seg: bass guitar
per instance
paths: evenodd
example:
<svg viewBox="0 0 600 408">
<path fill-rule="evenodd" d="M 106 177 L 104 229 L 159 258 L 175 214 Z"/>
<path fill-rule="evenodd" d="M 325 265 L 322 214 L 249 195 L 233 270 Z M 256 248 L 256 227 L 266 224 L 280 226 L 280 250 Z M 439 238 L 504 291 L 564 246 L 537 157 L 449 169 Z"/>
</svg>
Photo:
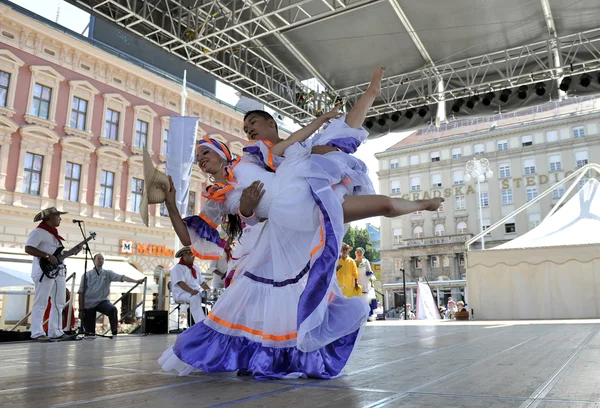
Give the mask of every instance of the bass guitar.
<svg viewBox="0 0 600 408">
<path fill-rule="evenodd" d="M 40 267 L 44 275 L 51 279 L 55 279 L 59 275 L 61 270 L 65 268 L 63 261 L 67 258 L 73 255 L 77 252 L 79 247 L 85 244 L 91 240 L 94 240 L 96 236 L 96 232 L 91 232 L 89 237 L 84 240 L 68 251 L 63 251 L 65 247 L 60 247 L 55 251 L 53 255 L 57 258 L 58 262 L 57 264 L 52 264 L 48 259 L 44 258 L 40 258 Z"/>
</svg>

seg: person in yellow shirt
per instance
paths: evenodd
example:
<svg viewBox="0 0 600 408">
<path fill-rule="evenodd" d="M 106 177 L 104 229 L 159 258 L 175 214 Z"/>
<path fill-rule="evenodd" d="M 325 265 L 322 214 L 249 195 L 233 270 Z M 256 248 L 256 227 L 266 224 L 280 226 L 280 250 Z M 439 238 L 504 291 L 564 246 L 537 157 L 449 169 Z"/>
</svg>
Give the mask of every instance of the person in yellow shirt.
<svg viewBox="0 0 600 408">
<path fill-rule="evenodd" d="M 336 277 L 337 276 L 338 283 L 343 294 L 347 297 L 362 296 L 362 290 L 358 282 L 358 275 L 356 263 L 353 259 L 349 257 L 349 253 L 352 249 L 352 247 L 343 242 L 341 256 L 338 262 Z"/>
</svg>

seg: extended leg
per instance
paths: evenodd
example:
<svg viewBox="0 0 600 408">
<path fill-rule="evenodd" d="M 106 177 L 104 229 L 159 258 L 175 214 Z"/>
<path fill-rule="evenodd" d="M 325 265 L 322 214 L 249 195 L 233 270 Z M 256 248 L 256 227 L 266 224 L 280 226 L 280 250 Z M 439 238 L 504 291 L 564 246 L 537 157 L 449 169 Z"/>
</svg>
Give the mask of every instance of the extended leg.
<svg viewBox="0 0 600 408">
<path fill-rule="evenodd" d="M 347 114 L 345 119 L 345 123 L 352 128 L 360 128 L 366 117 L 367 112 L 381 91 L 381 81 L 386 67 L 381 67 L 373 72 L 371 81 L 369 86 L 365 92 Z"/>
<path fill-rule="evenodd" d="M 436 211 L 444 200 L 443 198 L 435 198 L 428 200 L 423 200 L 411 201 L 400 198 L 392 198 L 382 195 L 365 195 L 361 196 L 346 196 L 343 204 L 344 218 L 345 223 L 376 216 L 395 217 L 419 211 Z"/>
</svg>

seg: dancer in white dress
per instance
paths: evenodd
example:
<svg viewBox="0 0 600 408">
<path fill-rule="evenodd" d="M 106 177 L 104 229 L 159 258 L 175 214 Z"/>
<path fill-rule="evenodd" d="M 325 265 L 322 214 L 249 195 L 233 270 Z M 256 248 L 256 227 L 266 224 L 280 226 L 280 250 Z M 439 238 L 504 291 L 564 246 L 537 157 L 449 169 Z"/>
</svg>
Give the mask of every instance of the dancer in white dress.
<svg viewBox="0 0 600 408">
<path fill-rule="evenodd" d="M 214 178 L 215 183 L 207 189 L 206 202 L 200 215 L 181 219 L 176 204 L 173 185 L 163 188 L 167 195 L 166 203 L 174 229 L 184 245 L 191 245 L 197 258 L 212 259 L 218 257 L 226 243 L 217 233 L 217 224 L 223 214 L 239 214 L 247 224 L 255 224 L 261 219 L 267 219 L 252 251 L 245 256 L 237 267 L 233 283 L 224 293 L 206 319 L 181 334 L 172 348 L 165 351 L 159 362 L 165 370 L 177 370 L 182 376 L 197 369 L 206 372 L 235 371 L 251 374 L 258 378 L 285 378 L 306 376 L 316 378 L 333 378 L 341 373 L 356 345 L 369 312 L 368 307 L 361 298 L 348 299 L 342 295 L 334 277 L 338 254 L 344 232 L 344 222 L 375 216 L 394 217 L 421 210 L 436 210 L 444 199 L 423 200 L 414 202 L 375 195 L 364 196 L 354 195 L 360 188 L 352 178 L 356 172 L 355 159 L 346 154 L 346 162 L 341 158 L 332 159 L 325 155 L 311 155 L 311 150 L 298 139 L 286 146 L 284 158 L 274 172 L 270 171 L 277 145 L 270 149 L 262 142 L 258 142 L 258 149 L 233 163 L 227 147 L 216 140 L 206 139 L 199 143 L 197 154 L 199 167 Z M 326 132 L 339 132 L 335 135 L 324 135 L 323 139 L 341 139 L 358 130 L 342 123 L 327 127 Z M 238 237 L 241 229 L 229 220 L 228 233 Z M 369 104 L 375 98 L 368 90 Z"/>
</svg>

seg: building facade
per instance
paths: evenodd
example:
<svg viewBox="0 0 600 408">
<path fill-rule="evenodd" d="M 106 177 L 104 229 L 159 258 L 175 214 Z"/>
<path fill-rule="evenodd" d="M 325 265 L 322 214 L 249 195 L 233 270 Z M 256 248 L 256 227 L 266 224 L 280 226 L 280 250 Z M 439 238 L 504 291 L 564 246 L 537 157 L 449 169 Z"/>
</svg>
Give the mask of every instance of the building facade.
<svg viewBox="0 0 600 408">
<path fill-rule="evenodd" d="M 540 194 L 591 160 L 597 161 L 600 156 L 600 101 L 589 99 L 585 101 L 569 101 L 547 105 L 517 114 L 500 116 L 483 120 L 463 121 L 434 132 L 418 131 L 384 152 L 378 153 L 380 190 L 382 194 L 413 200 L 442 197 L 446 200 L 439 212 L 420 212 L 392 219 L 381 218 L 382 283 L 393 283 L 402 279 L 402 268 L 407 275 L 407 282 L 421 279 L 461 281 L 466 275 L 464 258 L 465 242 L 481 231 L 478 201 L 481 205 L 484 230 Z M 565 192 L 568 185 L 554 190 L 551 196 L 547 197 L 484 237 L 486 248 L 493 247 L 523 234 L 538 225 Z M 475 157 L 487 159 L 494 174 L 483 182 L 479 197 L 476 182 L 465 182 L 466 163 Z M 444 295 L 461 299 L 464 295 L 464 291 L 453 289 Z"/>
<path fill-rule="evenodd" d="M 36 225 L 32 219 L 40 209 L 53 206 L 68 213 L 59 229 L 70 247 L 82 240 L 79 228 L 70 221 L 74 218 L 85 220 L 88 231 L 95 231 L 98 237 L 90 243 L 92 251 L 122 258 L 154 282 L 158 270 L 172 266 L 176 238 L 164 206 L 150 206 L 150 228 L 143 225 L 138 211 L 143 189 L 142 150 L 147 147 L 158 168 L 164 171 L 166 159 L 165 152 L 170 117 L 181 113 L 181 85 L 98 48 L 84 38 L 58 30 L 46 21 L 25 16 L 5 5 L 0 5 L 0 220 L 0 248 L 23 249 L 28 235 Z M 243 132 L 243 117 L 240 112 L 196 92 L 188 91 L 185 113 L 200 118 L 197 137 L 211 137 L 226 143 L 234 154 L 240 155 L 247 140 Z M 190 188 L 188 214 L 199 213 L 201 206 L 201 192 L 205 189 L 207 178 L 195 167 Z"/>
</svg>

